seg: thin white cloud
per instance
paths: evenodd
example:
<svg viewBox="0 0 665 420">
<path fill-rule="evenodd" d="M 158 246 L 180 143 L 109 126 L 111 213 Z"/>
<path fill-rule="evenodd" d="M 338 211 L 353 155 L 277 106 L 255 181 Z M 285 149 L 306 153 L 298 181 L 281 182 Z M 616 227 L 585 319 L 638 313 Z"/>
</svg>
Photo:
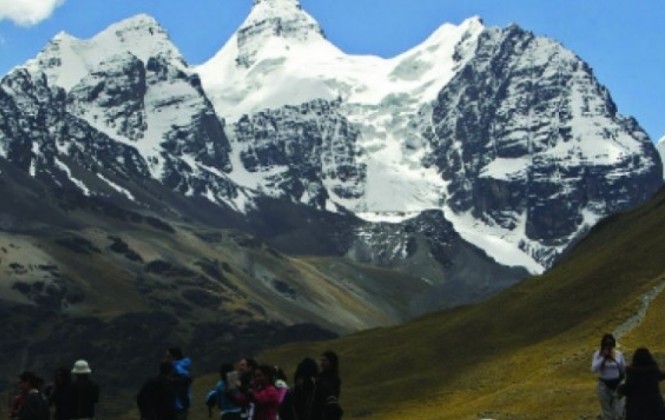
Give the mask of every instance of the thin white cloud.
<svg viewBox="0 0 665 420">
<path fill-rule="evenodd" d="M 24 26 L 32 26 L 48 18 L 57 7 L 63 4 L 65 0 L 0 0 L 0 21 L 6 19 L 10 20 L 19 25 Z"/>
</svg>

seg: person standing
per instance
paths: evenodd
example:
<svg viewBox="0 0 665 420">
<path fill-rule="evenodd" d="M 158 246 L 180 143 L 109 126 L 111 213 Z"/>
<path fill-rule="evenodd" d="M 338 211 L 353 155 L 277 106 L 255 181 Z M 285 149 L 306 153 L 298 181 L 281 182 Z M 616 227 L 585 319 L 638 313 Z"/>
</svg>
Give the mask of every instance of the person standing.
<svg viewBox="0 0 665 420">
<path fill-rule="evenodd" d="M 191 386 L 192 382 L 191 367 L 191 359 L 184 356 L 183 352 L 178 347 L 174 347 L 167 350 L 166 357 L 166 361 L 172 363 L 172 370 L 173 374 L 171 378 L 172 385 L 175 396 L 176 420 L 187 420 L 189 407 L 191 400 Z"/>
<path fill-rule="evenodd" d="M 326 351 L 319 358 L 320 372 L 317 378 L 312 409 L 311 420 L 339 420 L 342 416 L 343 412 L 339 404 L 339 399 L 341 391 L 341 380 L 339 376 L 339 359 L 336 353 L 332 351 Z"/>
<path fill-rule="evenodd" d="M 616 341 L 612 334 L 606 333 L 601 340 L 600 349 L 594 352 L 591 367 L 592 371 L 598 375 L 597 395 L 600 403 L 603 417 L 604 420 L 619 420 L 623 418 L 623 401 L 617 393 L 617 389 L 625 374 L 625 360 L 623 354 L 619 351 L 615 349 L 616 345 Z"/>
<path fill-rule="evenodd" d="M 172 388 L 171 378 L 173 367 L 171 362 L 164 361 L 160 363 L 158 376 L 150 379 L 142 386 L 136 398 L 139 411 L 141 416 L 141 420 L 175 420 L 176 414 L 175 395 Z"/>
<path fill-rule="evenodd" d="M 100 391 L 99 386 L 89 378 L 92 372 L 87 361 L 78 359 L 75 363 L 71 371 L 73 378 L 72 382 L 69 387 L 65 390 L 64 401 L 64 408 L 66 420 L 93 419 L 95 416 L 95 407 L 99 400 Z"/>
<path fill-rule="evenodd" d="M 289 389 L 279 409 L 279 416 L 280 420 L 310 420 L 314 397 L 315 385 L 318 374 L 318 367 L 316 361 L 309 357 L 305 357 L 298 365 L 294 374 L 293 388 Z"/>
<path fill-rule="evenodd" d="M 235 401 L 234 396 L 237 391 L 237 371 L 235 371 L 233 365 L 229 364 L 223 364 L 220 369 L 220 379 L 215 386 L 215 388 L 209 392 L 206 398 L 206 405 L 210 408 L 217 406 L 220 412 L 220 420 L 241 420 L 241 407 Z"/>
<path fill-rule="evenodd" d="M 249 357 L 242 357 L 237 364 L 237 370 L 239 377 L 237 384 L 238 393 L 236 401 L 242 407 L 241 416 L 242 420 L 253 420 L 254 404 L 250 398 L 250 392 L 253 386 L 255 370 L 257 369 L 258 365 L 257 361 L 253 358 Z"/>
<path fill-rule="evenodd" d="M 277 420 L 278 410 L 280 399 L 280 394 L 274 386 L 274 369 L 268 365 L 261 365 L 255 370 L 254 377 L 254 381 L 250 395 L 250 399 L 254 404 L 253 420 Z"/>
<path fill-rule="evenodd" d="M 65 420 L 68 418 L 65 409 L 66 405 L 65 400 L 65 392 L 71 385 L 71 375 L 68 369 L 64 366 L 56 369 L 54 376 L 53 386 L 50 393 L 49 400 L 49 405 L 54 406 L 55 410 L 54 411 L 53 420 Z"/>
<path fill-rule="evenodd" d="M 659 387 L 659 382 L 665 379 L 665 374 L 661 371 L 649 350 L 645 348 L 638 348 L 633 355 L 631 365 L 627 368 L 625 384 L 620 385 L 618 392 L 622 395 L 626 396 L 626 420 L 665 420 L 665 405 Z"/>
<path fill-rule="evenodd" d="M 41 380 L 32 372 L 24 372 L 19 375 L 19 388 L 24 398 L 13 418 L 17 420 L 49 420 L 50 414 L 48 404 L 45 398 L 39 390 Z"/>
</svg>

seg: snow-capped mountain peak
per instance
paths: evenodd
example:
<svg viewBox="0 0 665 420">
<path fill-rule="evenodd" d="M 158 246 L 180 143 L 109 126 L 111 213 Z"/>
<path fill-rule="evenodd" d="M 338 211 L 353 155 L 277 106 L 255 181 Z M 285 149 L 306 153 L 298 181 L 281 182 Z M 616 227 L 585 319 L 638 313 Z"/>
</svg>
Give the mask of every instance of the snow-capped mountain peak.
<svg viewBox="0 0 665 420">
<path fill-rule="evenodd" d="M 643 201 L 662 184 L 662 164 L 651 141 L 635 120 L 620 116 L 606 89 L 597 82 L 589 66 L 562 45 L 511 25 L 507 28 L 486 28 L 478 16 L 457 24 L 443 24 L 420 44 L 392 58 L 346 54 L 327 40 L 315 19 L 304 11 L 297 0 L 256 0 L 244 23 L 214 57 L 196 68 L 189 68 L 164 31 L 151 16 L 140 15 L 115 24 L 86 42 L 61 33 L 27 67 L 43 94 L 67 112 L 68 124 L 79 123 L 119 145 L 138 163 L 133 170 L 187 196 L 208 198 L 213 203 L 224 203 L 242 212 L 251 207 L 253 197 L 274 197 L 324 210 L 353 213 L 366 221 L 404 222 L 430 210 L 442 213 L 462 237 L 505 266 L 522 266 L 533 272 L 541 272 L 600 218 Z M 63 156 L 72 154 L 61 143 L 35 142 L 26 134 L 19 164 L 32 169 L 36 150 L 54 150 Z M 68 91 L 51 96 L 45 77 Z M 13 83 L 4 83 L 12 93 L 25 84 L 18 73 Z M 9 110 L 27 95 L 11 94 Z M 26 105 L 22 118 L 39 107 Z"/>
<path fill-rule="evenodd" d="M 38 55 L 35 59 L 29 60 L 25 66 L 31 71 L 41 71 L 45 72 L 51 84 L 55 84 L 68 90 L 78 83 L 82 78 L 102 62 L 109 61 L 114 56 L 130 53 L 145 63 L 152 57 L 162 56 L 166 59 L 185 69 L 186 65 L 180 52 L 171 42 L 166 31 L 158 23 L 153 17 L 145 14 L 140 14 L 112 25 L 89 40 L 81 40 L 63 32 L 56 35 Z"/>
<path fill-rule="evenodd" d="M 270 56 L 278 57 L 286 53 L 293 44 L 304 43 L 319 43 L 325 39 L 323 32 L 317 22 L 302 9 L 298 0 L 255 0 L 252 10 L 237 32 L 237 42 L 238 54 L 236 60 L 237 65 L 248 68 L 258 61 Z"/>
<path fill-rule="evenodd" d="M 663 135 L 659 141 L 657 143 L 656 147 L 658 151 L 662 161 L 665 162 L 665 135 Z M 664 169 L 663 177 L 665 180 L 665 171 Z"/>
</svg>

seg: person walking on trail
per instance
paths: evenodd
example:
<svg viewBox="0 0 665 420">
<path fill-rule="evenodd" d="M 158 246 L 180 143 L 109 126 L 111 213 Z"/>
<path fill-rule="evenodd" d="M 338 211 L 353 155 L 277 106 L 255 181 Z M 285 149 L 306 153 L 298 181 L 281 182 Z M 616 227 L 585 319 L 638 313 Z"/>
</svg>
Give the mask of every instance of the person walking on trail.
<svg viewBox="0 0 665 420">
<path fill-rule="evenodd" d="M 141 418 L 141 420 L 176 420 L 175 394 L 172 388 L 171 379 L 173 366 L 171 362 L 164 361 L 159 364 L 159 375 L 146 381 L 140 390 L 136 398 Z"/>
<path fill-rule="evenodd" d="M 191 367 L 191 358 L 185 357 L 181 349 L 174 347 L 168 350 L 166 354 L 166 361 L 171 362 L 173 374 L 171 380 L 175 395 L 176 417 L 177 420 L 186 420 L 188 416 L 188 412 L 191 400 L 191 386 L 192 382 Z"/>
<path fill-rule="evenodd" d="M 32 372 L 23 372 L 19 377 L 19 387 L 24 398 L 15 415 L 12 419 L 21 420 L 50 420 L 50 414 L 48 404 L 44 396 L 39 390 L 41 380 Z"/>
<path fill-rule="evenodd" d="M 95 407 L 99 400 L 100 391 L 99 386 L 90 379 L 91 369 L 87 361 L 78 359 L 75 363 L 71 371 L 74 379 L 64 392 L 64 407 L 65 417 L 67 420 L 90 419 L 94 419 L 95 415 Z"/>
<path fill-rule="evenodd" d="M 220 368 L 220 379 L 215 386 L 215 388 L 209 392 L 206 398 L 206 404 L 210 410 L 217 405 L 220 412 L 220 420 L 241 420 L 241 406 L 236 401 L 235 394 L 240 392 L 237 387 L 237 372 L 231 363 L 223 364 Z"/>
<path fill-rule="evenodd" d="M 620 385 L 619 389 L 619 393 L 626 396 L 626 420 L 665 420 L 665 405 L 659 387 L 659 382 L 665 379 L 665 374 L 661 371 L 649 350 L 645 348 L 638 348 L 633 355 L 631 364 L 626 371 L 626 379 L 624 384 Z"/>
<path fill-rule="evenodd" d="M 623 399 L 617 394 L 617 389 L 625 374 L 625 370 L 626 366 L 624 357 L 622 353 L 615 349 L 616 345 L 616 341 L 612 334 L 606 333 L 601 340 L 600 349 L 594 352 L 591 367 L 592 371 L 598 375 L 597 395 L 601 406 L 602 414 L 604 420 L 620 420 L 623 418 L 624 405 Z"/>
</svg>

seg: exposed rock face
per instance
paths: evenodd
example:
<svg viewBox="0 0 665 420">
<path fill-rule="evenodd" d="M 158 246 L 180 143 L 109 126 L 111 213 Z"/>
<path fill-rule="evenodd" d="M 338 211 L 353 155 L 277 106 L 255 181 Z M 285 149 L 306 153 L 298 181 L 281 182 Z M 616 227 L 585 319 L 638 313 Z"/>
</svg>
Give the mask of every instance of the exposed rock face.
<svg viewBox="0 0 665 420">
<path fill-rule="evenodd" d="M 115 141 L 91 127 L 87 122 L 65 111 L 67 100 L 64 90 L 57 88 L 49 88 L 46 78 L 42 75 L 33 76 L 25 70 L 19 70 L 4 78 L 0 83 L 0 142 L 3 157 L 26 172 L 52 185 L 79 188 L 75 182 L 77 177 L 72 175 L 70 164 L 89 170 L 102 167 L 119 177 L 139 179 L 149 176 L 148 168 L 134 148 Z"/>
<path fill-rule="evenodd" d="M 527 271 L 521 268 L 500 266 L 482 250 L 466 242 L 446 219 L 441 211 L 432 210 L 420 213 L 417 217 L 401 223 L 366 223 L 356 228 L 356 239 L 347 252 L 348 257 L 357 261 L 391 269 L 406 273 L 417 273 L 421 280 L 431 286 L 432 290 L 412 302 L 414 312 L 420 314 L 430 311 L 436 308 L 449 307 L 483 298 L 508 286 L 527 276 Z"/>
<path fill-rule="evenodd" d="M 599 218 L 623 210 L 647 199 L 660 187 L 662 166 L 647 135 L 633 119 L 620 116 L 606 89 L 599 85 L 588 66 L 560 45 L 512 26 L 504 30 L 487 30 L 480 37 L 475 55 L 441 92 L 433 111 L 434 131 L 428 135 L 433 152 L 425 158 L 426 164 L 435 165 L 449 184 L 447 203 L 454 212 L 469 212 L 489 226 L 497 225 L 506 230 L 524 229 L 525 238 L 521 245 L 547 267 L 557 255 L 556 247 L 564 245 L 579 232 L 585 222 L 585 213 Z"/>
<path fill-rule="evenodd" d="M 111 27 L 90 41 L 80 41 L 61 34 L 26 68 L 8 76 L 2 81 L 3 93 L 15 103 L 12 110 L 7 106 L 1 111 L 8 120 L 21 120 L 22 114 L 33 115 L 37 104 L 43 108 L 30 131 L 31 141 L 15 137 L 8 128 L 0 133 L 2 147 L 8 151 L 7 158 L 27 169 L 30 153 L 35 154 L 35 164 L 42 154 L 60 169 L 71 175 L 70 159 L 74 158 L 78 166 L 89 167 L 88 155 L 100 157 L 95 163 L 101 169 L 115 168 L 116 172 L 140 172 L 142 177 L 158 180 L 171 189 L 190 196 L 204 196 L 215 204 L 235 206 L 234 200 L 239 196 L 237 187 L 226 175 L 232 168 L 229 156 L 230 145 L 226 136 L 224 120 L 218 117 L 203 91 L 198 76 L 187 70 L 186 65 L 163 31 L 152 18 L 141 15 Z M 88 141 L 85 149 L 76 148 L 70 153 L 69 143 L 80 137 L 88 139 L 102 137 L 103 141 Z M 94 192 L 96 188 L 89 179 L 79 177 L 78 189 Z M 54 134 L 60 134 L 59 147 L 54 146 Z M 107 48 L 94 49 L 95 44 L 104 43 Z M 118 180 L 105 179 L 115 185 L 119 186 Z M 112 153 L 111 147 L 123 151 Z M 76 149 L 81 152 L 77 160 Z"/>
<path fill-rule="evenodd" d="M 264 182 L 260 187 L 263 192 L 273 196 L 285 196 L 296 202 L 301 202 L 325 210 L 329 192 L 337 197 L 356 198 L 362 195 L 367 168 L 357 158 L 359 151 L 356 142 L 359 133 L 339 112 L 339 103 L 331 103 L 320 100 L 294 107 L 289 106 L 273 111 L 266 111 L 241 118 L 235 125 L 235 135 L 241 148 L 240 157 L 244 167 L 252 173 L 267 172 L 273 175 L 263 176 Z"/>
</svg>

